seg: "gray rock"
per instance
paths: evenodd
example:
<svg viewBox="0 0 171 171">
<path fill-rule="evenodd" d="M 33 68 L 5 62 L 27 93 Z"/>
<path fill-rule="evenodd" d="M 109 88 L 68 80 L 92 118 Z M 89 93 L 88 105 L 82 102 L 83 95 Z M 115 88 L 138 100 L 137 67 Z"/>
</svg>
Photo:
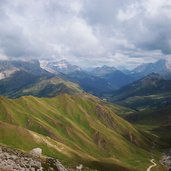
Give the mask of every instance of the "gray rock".
<svg viewBox="0 0 171 171">
<path fill-rule="evenodd" d="M 57 160 L 56 159 L 55 164 L 56 166 L 59 171 L 67 171 L 67 169 Z"/>
<path fill-rule="evenodd" d="M 43 171 L 44 169 L 43 167 L 48 165 L 49 166 L 48 170 L 50 171 L 54 171 L 58 169 L 60 171 L 67 171 L 67 169 L 57 160 L 53 158 L 41 158 L 42 153 L 42 149 L 38 148 L 36 148 L 30 151 L 29 154 L 27 153 L 20 152 L 20 151 L 4 147 L 1 148 L 1 145 L 0 148 L 0 170 L 3 169 L 14 171 Z"/>
<path fill-rule="evenodd" d="M 29 152 L 31 156 L 32 155 L 34 157 L 41 157 L 42 153 L 42 149 L 40 148 L 35 148 L 33 149 Z"/>
</svg>

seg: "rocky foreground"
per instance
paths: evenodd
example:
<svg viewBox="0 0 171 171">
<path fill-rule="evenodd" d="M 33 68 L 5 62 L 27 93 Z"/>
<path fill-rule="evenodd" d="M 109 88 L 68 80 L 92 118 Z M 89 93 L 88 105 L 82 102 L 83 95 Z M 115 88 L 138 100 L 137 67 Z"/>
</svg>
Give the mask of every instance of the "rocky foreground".
<svg viewBox="0 0 171 171">
<path fill-rule="evenodd" d="M 20 151 L 5 147 L 0 146 L 0 171 L 46 171 L 44 170 L 51 171 L 67 171 L 67 170 L 58 160 L 53 158 L 49 158 L 41 157 L 41 152 L 43 151 L 39 148 L 34 149 L 30 152 L 28 153 L 24 153 Z"/>
<path fill-rule="evenodd" d="M 168 171 L 171 171 L 171 150 L 168 151 L 168 152 L 164 154 L 162 160 L 161 159 L 161 164 L 165 165 L 167 167 Z"/>
</svg>

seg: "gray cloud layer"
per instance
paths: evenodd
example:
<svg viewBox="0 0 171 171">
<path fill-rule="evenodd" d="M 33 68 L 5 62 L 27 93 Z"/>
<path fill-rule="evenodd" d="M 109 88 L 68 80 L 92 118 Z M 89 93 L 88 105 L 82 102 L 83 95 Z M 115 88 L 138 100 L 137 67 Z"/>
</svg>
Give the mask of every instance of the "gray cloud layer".
<svg viewBox="0 0 171 171">
<path fill-rule="evenodd" d="M 115 0 L 63 0 L 59 1 L 53 0 L 31 0 L 27 1 L 19 0 L 0 0 L 0 58 L 36 58 L 40 59 L 49 58 L 56 58 L 58 59 L 65 58 L 76 63 L 86 66 L 95 64 L 96 65 L 100 64 L 121 65 L 126 65 L 130 67 L 143 62 L 152 61 L 161 58 L 170 58 L 171 50 L 171 1 L 165 0 L 129 0 L 125 1 Z"/>
</svg>

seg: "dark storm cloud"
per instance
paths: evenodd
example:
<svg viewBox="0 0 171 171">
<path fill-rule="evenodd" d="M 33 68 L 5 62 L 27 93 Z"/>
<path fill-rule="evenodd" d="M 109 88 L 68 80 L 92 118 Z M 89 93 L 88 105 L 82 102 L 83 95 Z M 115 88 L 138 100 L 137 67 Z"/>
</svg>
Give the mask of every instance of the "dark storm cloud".
<svg viewBox="0 0 171 171">
<path fill-rule="evenodd" d="M 27 1 L 19 0 L 0 0 L 0 58 L 4 58 L 5 55 L 9 58 L 24 58 L 22 57 L 43 59 L 46 58 L 65 58 L 70 61 L 74 61 L 83 65 L 102 64 L 128 65 L 130 66 L 149 60 L 149 61 L 161 58 L 168 57 L 171 53 L 171 2 L 164 0 L 149 0 L 145 1 L 139 0 L 129 0 L 125 1 L 113 0 L 64 0 L 60 1 L 52 0 L 31 0 Z"/>
</svg>

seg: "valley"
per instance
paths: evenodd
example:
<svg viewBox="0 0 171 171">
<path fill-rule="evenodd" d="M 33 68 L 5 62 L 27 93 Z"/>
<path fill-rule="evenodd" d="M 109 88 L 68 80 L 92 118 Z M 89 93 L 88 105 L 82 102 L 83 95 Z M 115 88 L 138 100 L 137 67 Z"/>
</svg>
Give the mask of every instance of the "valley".
<svg viewBox="0 0 171 171">
<path fill-rule="evenodd" d="M 15 67 L 16 71 L 0 80 L 0 144 L 12 148 L 22 150 L 26 152 L 38 147 L 42 149 L 43 155 L 55 158 L 61 161 L 64 166 L 71 169 L 76 168 L 80 163 L 86 168 L 91 170 L 108 171 L 142 171 L 146 170 L 163 171 L 167 170 L 160 162 L 164 151 L 170 147 L 171 141 L 171 137 L 169 132 L 170 124 L 169 122 L 170 118 L 171 82 L 155 72 L 141 78 L 135 78 L 133 75 L 121 77 L 125 74 L 116 69 L 105 66 L 95 69 L 93 74 L 83 70 L 77 66 L 73 66 L 65 61 L 52 68 L 52 63 L 43 68 L 38 62 L 29 61 L 27 62 L 14 61 L 9 63 L 7 68 L 3 67 L 3 72 Z M 104 84 L 108 85 L 109 89 L 104 88 Z M 94 96 L 96 90 L 99 97 Z M 61 65 L 66 67 L 63 72 Z M 26 69 L 29 66 L 35 69 Z M 46 69 L 49 65 L 52 69 Z M 55 67 L 60 66 L 60 70 Z M 103 79 L 104 83 L 100 84 Z"/>
</svg>

